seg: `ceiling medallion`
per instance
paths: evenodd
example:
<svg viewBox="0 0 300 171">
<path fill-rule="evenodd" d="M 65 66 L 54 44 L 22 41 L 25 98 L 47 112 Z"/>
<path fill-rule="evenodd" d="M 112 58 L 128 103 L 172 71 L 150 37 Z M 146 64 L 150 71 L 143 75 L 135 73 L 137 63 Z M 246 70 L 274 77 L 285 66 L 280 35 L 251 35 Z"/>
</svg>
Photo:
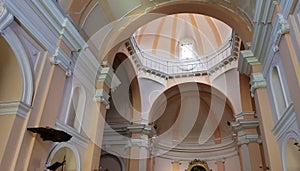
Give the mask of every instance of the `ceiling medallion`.
<svg viewBox="0 0 300 171">
<path fill-rule="evenodd" d="M 187 171 L 211 171 L 208 166 L 207 162 L 202 160 L 194 159 L 196 160 L 194 160 L 189 163 L 188 169 L 184 170 Z"/>
</svg>

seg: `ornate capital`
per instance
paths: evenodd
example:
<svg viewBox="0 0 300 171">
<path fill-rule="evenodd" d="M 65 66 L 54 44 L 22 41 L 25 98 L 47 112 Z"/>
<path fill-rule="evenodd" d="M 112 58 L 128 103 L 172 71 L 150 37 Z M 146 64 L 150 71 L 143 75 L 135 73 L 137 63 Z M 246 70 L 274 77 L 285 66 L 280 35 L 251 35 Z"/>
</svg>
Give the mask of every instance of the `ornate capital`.
<svg viewBox="0 0 300 171">
<path fill-rule="evenodd" d="M 278 15 L 277 13 L 277 20 L 278 24 L 277 27 L 277 31 L 275 33 L 273 45 L 273 51 L 276 52 L 279 50 L 279 43 L 282 35 L 286 34 L 290 32 L 290 25 L 289 25 L 287 20 L 285 19 L 283 15 L 279 13 Z"/>
<path fill-rule="evenodd" d="M 252 143 L 262 143 L 262 141 L 259 135 L 257 134 L 242 134 L 244 135 L 239 135 L 238 138 L 238 145 L 240 145 Z"/>
<path fill-rule="evenodd" d="M 110 97 L 108 93 L 103 89 L 97 89 L 95 93 L 94 100 L 97 102 L 104 103 L 106 107 L 106 109 L 109 109 L 110 107 L 109 97 Z"/>
<path fill-rule="evenodd" d="M 148 149 L 151 148 L 151 144 L 149 140 L 148 139 L 138 138 L 130 138 L 128 141 L 127 147 L 143 147 Z"/>
<path fill-rule="evenodd" d="M 250 82 L 251 86 L 250 91 L 251 91 L 251 95 L 254 96 L 254 94 L 257 88 L 264 88 L 268 85 L 267 84 L 264 78 L 262 73 L 258 72 L 260 73 L 252 73 L 250 77 Z"/>
<path fill-rule="evenodd" d="M 3 3 L 4 2 L 0 2 L 0 33 L 4 32 L 2 31 L 4 30 L 11 24 L 14 19 L 12 14 L 6 9 Z"/>
</svg>

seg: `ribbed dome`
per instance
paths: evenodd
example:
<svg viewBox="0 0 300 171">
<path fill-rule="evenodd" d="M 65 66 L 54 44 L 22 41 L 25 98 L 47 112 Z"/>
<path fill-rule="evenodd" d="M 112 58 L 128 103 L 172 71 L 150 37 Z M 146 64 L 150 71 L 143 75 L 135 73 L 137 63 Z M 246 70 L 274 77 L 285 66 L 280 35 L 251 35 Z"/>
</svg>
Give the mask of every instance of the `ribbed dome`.
<svg viewBox="0 0 300 171">
<path fill-rule="evenodd" d="M 158 57 L 165 58 L 179 59 L 184 58 L 183 51 L 188 58 L 191 58 L 191 52 L 192 54 L 192 58 L 197 58 L 208 54 L 213 52 L 218 49 L 224 44 L 231 38 L 232 30 L 229 26 L 222 22 L 214 18 L 207 16 L 196 14 L 182 13 L 184 14 L 178 14 L 162 17 L 151 22 L 143 26 L 134 33 L 137 43 L 142 51 L 152 54 Z"/>
</svg>

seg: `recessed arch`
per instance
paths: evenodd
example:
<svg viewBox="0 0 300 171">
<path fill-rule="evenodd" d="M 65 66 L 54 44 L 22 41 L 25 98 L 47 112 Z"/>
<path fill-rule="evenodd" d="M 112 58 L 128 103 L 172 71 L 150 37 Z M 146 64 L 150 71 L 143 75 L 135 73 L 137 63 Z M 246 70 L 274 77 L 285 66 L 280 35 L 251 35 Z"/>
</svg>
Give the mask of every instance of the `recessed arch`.
<svg viewBox="0 0 300 171">
<path fill-rule="evenodd" d="M 175 130 L 182 130 L 175 127 L 182 125 L 187 125 L 191 126 L 190 129 L 185 132 L 189 136 L 196 135 L 199 130 L 201 131 L 205 129 L 212 129 L 208 131 L 212 131 L 210 137 L 217 136 L 221 136 L 223 137 L 231 135 L 231 129 L 226 125 L 227 121 L 232 121 L 234 118 L 234 112 L 231 103 L 227 97 L 221 92 L 215 88 L 209 85 L 200 83 L 184 83 L 182 84 L 173 86 L 162 93 L 156 100 L 153 104 L 149 114 L 149 120 L 151 124 L 155 125 L 157 130 L 158 136 L 166 136 Z M 189 118 L 191 122 L 182 118 Z M 213 124 L 214 128 L 210 126 L 206 124 Z M 192 116 L 195 119 L 191 119 Z M 194 114 L 190 113 L 197 112 Z M 195 110 L 192 108 L 196 108 Z"/>
</svg>

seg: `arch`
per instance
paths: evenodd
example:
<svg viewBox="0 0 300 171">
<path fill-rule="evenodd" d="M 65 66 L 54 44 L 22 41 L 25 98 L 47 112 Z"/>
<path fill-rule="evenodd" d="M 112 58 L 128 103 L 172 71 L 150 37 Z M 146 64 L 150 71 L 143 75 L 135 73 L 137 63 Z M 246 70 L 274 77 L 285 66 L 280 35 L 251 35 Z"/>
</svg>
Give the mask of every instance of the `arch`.
<svg viewBox="0 0 300 171">
<path fill-rule="evenodd" d="M 230 101 L 222 92 L 207 84 L 190 82 L 176 85 L 166 90 L 155 100 L 149 113 L 149 120 L 156 128 L 158 135 L 165 137 L 172 136 L 171 132 L 177 131 L 175 130 L 183 124 L 187 126 L 186 130 L 177 130 L 186 135 L 191 131 L 194 133 L 198 133 L 194 131 L 200 130 L 200 138 L 206 141 L 214 135 L 217 136 L 220 130 L 224 130 L 222 135 L 220 137 L 231 133 L 231 129 L 226 125 L 227 121 L 233 121 L 234 110 Z M 185 138 L 179 135 L 179 138 Z M 213 103 L 215 106 L 211 107 Z M 160 130 L 158 128 L 162 126 Z M 206 134 L 207 131 L 211 131 Z"/>
<path fill-rule="evenodd" d="M 114 158 L 119 163 L 121 167 L 121 171 L 125 171 L 126 170 L 126 166 L 125 161 L 121 158 L 117 156 L 122 156 L 114 152 L 108 152 L 110 153 L 103 151 L 101 155 L 101 158 L 104 156 L 108 156 Z M 99 170 L 101 170 L 100 167 Z M 101 161 L 101 159 L 99 160 Z"/>
<path fill-rule="evenodd" d="M 287 158 L 286 160 L 287 147 L 289 140 L 293 139 L 297 141 L 299 144 L 300 142 L 300 135 L 296 132 L 292 130 L 288 132 L 287 133 L 283 138 L 283 141 L 281 145 L 281 150 L 282 162 L 283 170 L 286 171 L 290 171 L 288 170 L 287 169 Z M 299 153 L 298 150 L 297 152 Z"/>
<path fill-rule="evenodd" d="M 123 53 L 115 53 L 115 57 L 112 66 L 115 71 L 116 76 L 118 77 L 122 84 L 115 90 L 111 92 L 111 105 L 112 103 L 115 110 L 120 114 L 124 113 L 123 112 L 125 102 L 128 102 L 127 105 L 130 110 L 131 116 L 122 116 L 128 121 L 132 121 L 133 118 L 140 118 L 139 115 L 140 115 L 142 106 L 141 105 L 141 98 L 139 84 L 136 71 L 128 57 Z"/>
<path fill-rule="evenodd" d="M 220 4 L 212 3 L 201 1 L 169 1 L 162 3 L 158 4 L 154 7 L 149 7 L 145 13 L 141 13 L 139 8 L 131 12 L 126 16 L 123 17 L 116 21 L 111 22 L 99 29 L 103 29 L 103 31 L 107 33 L 101 33 L 97 36 L 98 33 L 94 33 L 96 37 L 101 37 L 102 41 L 102 46 L 106 46 L 107 49 L 111 49 L 130 37 L 137 29 L 149 22 L 156 19 L 166 15 L 181 13 L 194 13 L 201 14 L 213 17 L 225 23 L 234 29 L 235 32 L 241 37 L 244 42 L 250 42 L 252 39 L 253 24 L 246 14 L 242 12 L 238 13 L 231 9 Z M 107 52 L 105 52 L 103 60 L 110 61 L 114 61 L 109 59 L 115 57 L 111 55 L 107 55 Z M 99 43 L 99 38 L 94 40 Z M 90 14 L 86 10 L 85 15 Z M 118 29 L 113 30 L 114 26 L 118 28 Z M 87 18 L 82 16 L 81 18 L 83 19 Z M 91 7 L 86 7 L 87 9 Z"/>
<path fill-rule="evenodd" d="M 20 67 L 22 78 L 22 93 L 21 100 L 20 98 L 21 103 L 29 108 L 32 104 L 33 97 L 34 91 L 34 86 L 32 69 L 26 52 L 17 34 L 9 27 L 7 27 L 3 32 L 2 34 L 5 39 L 12 49 L 18 61 Z M 26 113 L 29 111 L 25 111 Z"/>
<path fill-rule="evenodd" d="M 74 154 L 76 161 L 76 171 L 80 171 L 81 169 L 81 165 L 80 161 L 81 163 L 80 156 L 78 150 L 75 145 L 72 144 L 68 142 L 64 142 L 57 144 L 53 147 L 49 153 L 48 157 L 46 161 L 46 167 L 50 165 L 53 158 L 58 151 L 63 148 L 67 148 L 71 150 Z"/>
</svg>

